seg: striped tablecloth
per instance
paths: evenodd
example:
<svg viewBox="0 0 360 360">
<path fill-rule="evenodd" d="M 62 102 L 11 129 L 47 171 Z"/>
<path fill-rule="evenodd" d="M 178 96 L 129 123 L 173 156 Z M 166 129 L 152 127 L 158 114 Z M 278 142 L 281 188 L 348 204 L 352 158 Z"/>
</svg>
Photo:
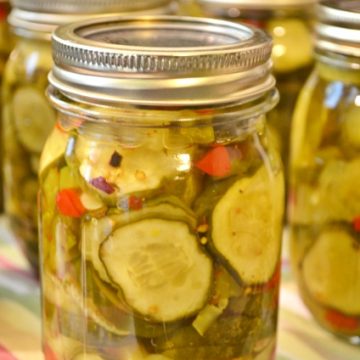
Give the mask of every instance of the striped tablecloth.
<svg viewBox="0 0 360 360">
<path fill-rule="evenodd" d="M 31 274 L 24 259 L 14 243 L 13 239 L 8 229 L 7 222 L 4 217 L 0 217 L 0 360 L 44 360 L 41 351 L 41 327 L 40 318 L 39 287 L 37 282 Z M 284 273 L 281 294 L 281 301 L 279 325 L 277 360 L 360 360 L 360 347 L 351 346 L 336 339 L 316 325 L 299 298 L 293 281 L 290 276 L 287 261 L 284 260 Z"/>
</svg>

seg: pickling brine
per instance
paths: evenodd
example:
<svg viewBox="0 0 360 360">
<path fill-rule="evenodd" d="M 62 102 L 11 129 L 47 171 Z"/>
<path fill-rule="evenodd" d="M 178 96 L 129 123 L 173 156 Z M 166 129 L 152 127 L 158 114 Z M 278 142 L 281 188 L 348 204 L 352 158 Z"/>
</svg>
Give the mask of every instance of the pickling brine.
<svg viewBox="0 0 360 360">
<path fill-rule="evenodd" d="M 41 250 L 44 344 L 46 359 L 54 358 L 68 360 L 89 358 L 106 360 L 155 359 L 231 360 L 236 359 L 271 360 L 275 351 L 284 188 L 281 162 L 266 125 L 265 113 L 276 104 L 277 96 L 271 74 L 251 70 L 261 67 L 269 69 L 270 41 L 265 34 L 241 25 L 204 19 L 175 17 L 100 19 L 59 28 L 54 35 L 54 67 L 50 75 L 49 97 L 57 111 L 57 123 L 45 145 L 40 162 Z M 243 63 L 228 63 L 228 73 L 214 66 L 212 74 L 206 73 L 200 59 L 206 55 L 210 65 L 214 56 L 229 56 L 229 52 L 255 51 L 254 60 Z M 110 61 L 118 67 L 84 64 L 79 44 L 91 39 L 89 51 L 97 49 L 100 61 Z M 216 100 L 218 85 L 246 73 L 251 84 L 228 94 L 226 85 L 221 99 Z M 138 63 L 121 60 L 129 47 L 138 57 Z M 167 59 L 167 66 L 153 58 L 159 50 Z M 68 59 L 63 40 L 71 47 L 74 58 Z M 196 73 L 204 86 L 188 80 Z M 195 60 L 191 67 L 179 61 L 178 53 L 188 62 Z M 95 73 L 103 82 L 88 81 Z M 72 71 L 74 76 L 63 76 L 65 69 Z M 211 23 L 212 37 L 206 36 Z M 247 100 L 234 102 L 234 96 Z M 112 56 L 102 56 L 111 49 Z M 141 58 L 144 51 L 151 58 Z"/>
<path fill-rule="evenodd" d="M 356 50 L 359 38 L 352 38 L 347 34 L 345 39 L 337 38 L 338 31 L 352 28 L 351 22 L 347 23 L 349 16 L 357 16 L 350 11 L 352 5 L 359 10 L 360 1 L 350 2 L 345 1 L 338 4 L 326 3 L 319 9 L 320 21 L 317 31 L 317 50 L 318 60 L 315 68 L 300 94 L 293 121 L 290 181 L 289 213 L 292 260 L 302 297 L 318 322 L 331 332 L 355 344 L 359 344 L 360 334 L 360 197 L 358 182 L 360 174 L 360 74 L 355 64 L 359 64 L 360 53 Z M 344 17 L 341 25 L 343 29 L 332 18 L 333 14 L 341 15 L 336 21 Z M 333 23 L 331 31 L 323 25 Z M 342 55 L 333 53 L 333 48 Z"/>
</svg>

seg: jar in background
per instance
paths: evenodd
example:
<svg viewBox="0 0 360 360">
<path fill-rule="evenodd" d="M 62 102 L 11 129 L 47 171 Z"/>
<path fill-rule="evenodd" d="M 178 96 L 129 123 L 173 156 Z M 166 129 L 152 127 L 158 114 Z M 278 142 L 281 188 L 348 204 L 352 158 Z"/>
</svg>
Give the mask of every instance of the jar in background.
<svg viewBox="0 0 360 360">
<path fill-rule="evenodd" d="M 58 28 L 53 38 L 54 67 L 50 75 L 49 96 L 58 112 L 57 123 L 44 148 L 40 163 L 41 255 L 44 343 L 45 358 L 74 359 L 87 358 L 107 360 L 146 359 L 271 359 L 274 353 L 280 264 L 279 260 L 283 205 L 283 179 L 280 159 L 268 136 L 265 115 L 277 102 L 275 82 L 270 72 L 271 39 L 263 32 L 230 22 L 196 18 L 169 17 L 131 18 L 100 19 Z"/>
<path fill-rule="evenodd" d="M 124 0 L 88 0 L 78 3 L 71 0 L 51 1 L 13 0 L 13 8 L 9 20 L 14 32 L 17 36 L 17 44 L 6 66 L 3 88 L 4 165 L 5 210 L 10 219 L 11 226 L 28 259 L 36 270 L 38 266 L 37 200 L 39 157 L 45 141 L 55 123 L 55 114 L 45 96 L 45 90 L 47 86 L 47 75 L 52 65 L 50 36 L 54 29 L 59 25 L 93 16 L 102 13 L 130 13 L 162 14 L 167 13 L 171 10 L 170 0 L 140 0 L 131 2 Z"/>
<path fill-rule="evenodd" d="M 178 14 L 180 15 L 197 16 L 201 16 L 204 14 L 203 13 L 200 7 L 196 2 L 196 0 L 177 0 L 179 7 Z"/>
<path fill-rule="evenodd" d="M 0 1 L 0 83 L 2 83 L 2 80 L 5 64 L 9 54 L 12 48 L 13 43 L 12 42 L 12 38 L 9 33 L 7 21 L 7 17 L 10 10 L 10 6 L 7 0 Z M 3 211 L 3 173 L 2 158 L 3 144 L 0 147 L 0 207 L 0 211 Z M 0 120 L 0 137 L 2 133 L 2 125 Z M 0 102 L 0 110 L 1 108 L 1 100 Z"/>
<path fill-rule="evenodd" d="M 360 16 L 360 1 L 345 1 L 326 1 L 318 10 L 319 19 L 316 29 L 316 66 L 300 94 L 294 114 L 291 143 L 289 217 L 292 260 L 302 297 L 316 319 L 324 328 L 356 344 L 360 343 L 360 194 L 359 186 L 360 168 L 360 32 L 359 28 Z"/>
<path fill-rule="evenodd" d="M 273 51 L 272 55 L 274 71 L 280 95 L 280 101 L 278 105 L 268 116 L 269 124 L 275 129 L 274 133 L 279 144 L 284 164 L 287 165 L 288 159 L 291 118 L 297 95 L 309 73 L 313 61 L 312 46 L 312 24 L 313 6 L 318 0 L 201 0 L 197 0 L 207 15 L 235 21 L 245 22 L 265 30 L 273 39 Z"/>
</svg>

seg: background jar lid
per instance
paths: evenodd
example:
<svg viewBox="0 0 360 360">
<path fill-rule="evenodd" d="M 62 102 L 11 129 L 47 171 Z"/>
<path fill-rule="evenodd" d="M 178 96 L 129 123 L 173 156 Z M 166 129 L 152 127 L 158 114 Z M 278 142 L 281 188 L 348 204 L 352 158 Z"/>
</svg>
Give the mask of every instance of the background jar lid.
<svg viewBox="0 0 360 360">
<path fill-rule="evenodd" d="M 318 22 L 316 28 L 316 40 L 315 44 L 317 49 L 321 51 L 326 51 L 356 57 L 360 57 L 360 0 L 328 0 L 323 2 L 318 7 L 317 11 L 318 17 Z"/>
<path fill-rule="evenodd" d="M 216 9 L 222 8 L 223 9 L 237 8 L 241 9 L 266 10 L 275 10 L 285 8 L 293 8 L 304 7 L 308 5 L 316 4 L 319 0 L 196 0 L 199 4 L 205 7 Z"/>
<path fill-rule="evenodd" d="M 72 22 L 83 20 L 93 16 L 99 16 L 102 14 L 113 14 L 118 13 L 124 15 L 129 14 L 168 14 L 173 12 L 174 4 L 172 0 L 35 0 L 10 0 L 13 9 L 10 14 L 9 18 L 9 22 L 14 32 L 20 36 L 29 37 L 44 38 L 50 40 L 51 34 L 57 26 Z"/>
<path fill-rule="evenodd" d="M 167 16 L 149 16 L 145 17 L 110 17 L 62 26 L 53 34 L 53 56 L 55 65 L 49 76 L 50 83 L 68 97 L 82 101 L 115 103 L 119 102 L 146 105 L 161 105 L 166 106 L 215 104 L 245 101 L 259 97 L 275 87 L 275 82 L 271 74 L 271 40 L 263 31 L 243 25 L 221 20 Z"/>
<path fill-rule="evenodd" d="M 54 0 L 10 0 L 13 7 L 16 8 L 35 12 L 56 13 L 74 13 L 72 12 L 81 13 L 90 13 L 103 12 L 105 10 L 109 12 L 117 12 L 140 10 L 161 6 L 170 2 L 167 0 Z"/>
</svg>

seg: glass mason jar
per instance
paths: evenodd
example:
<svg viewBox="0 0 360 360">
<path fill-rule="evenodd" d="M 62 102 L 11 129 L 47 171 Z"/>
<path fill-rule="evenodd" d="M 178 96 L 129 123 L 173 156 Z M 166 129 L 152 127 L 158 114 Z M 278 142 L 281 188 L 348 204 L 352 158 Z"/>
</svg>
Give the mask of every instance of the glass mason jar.
<svg viewBox="0 0 360 360">
<path fill-rule="evenodd" d="M 269 123 L 275 131 L 274 133 L 278 142 L 284 164 L 287 166 L 288 159 L 291 118 L 297 96 L 310 71 L 313 60 L 312 20 L 313 6 L 318 0 L 197 0 L 204 10 L 206 14 L 235 21 L 245 22 L 265 30 L 273 39 L 273 51 L 272 55 L 274 71 L 280 96 L 280 101 L 276 108 L 268 115 Z"/>
<path fill-rule="evenodd" d="M 6 65 L 3 88 L 4 146 L 4 166 L 5 210 L 10 219 L 11 227 L 19 241 L 27 257 L 34 269 L 38 268 L 37 194 L 38 188 L 38 171 L 40 154 L 45 141 L 55 122 L 55 113 L 44 96 L 47 85 L 47 75 L 52 66 L 50 33 L 59 25 L 103 13 L 135 13 L 163 14 L 170 12 L 170 5 L 168 0 L 147 0 L 131 2 L 125 1 L 87 0 L 79 5 L 72 0 L 65 0 L 50 2 L 46 0 L 37 1 L 29 0 L 14 0 L 14 7 L 9 18 L 13 30 L 17 36 L 17 44 Z"/>
<path fill-rule="evenodd" d="M 300 94 L 294 115 L 291 143 L 289 215 L 292 260 L 302 297 L 318 322 L 333 333 L 348 339 L 355 343 L 360 343 L 360 197 L 358 182 L 360 171 L 360 33 L 358 25 L 360 20 L 360 1 L 341 1 L 325 2 L 319 9 L 319 22 L 317 26 L 316 53 L 316 66 Z"/>
<path fill-rule="evenodd" d="M 233 23 L 208 19 L 161 16 L 100 19 L 58 28 L 53 38 L 55 66 L 50 74 L 49 96 L 57 111 L 57 123 L 44 148 L 40 164 L 41 241 L 44 348 L 46 359 L 78 359 L 87 358 L 107 360 L 148 359 L 271 359 L 274 352 L 280 265 L 279 261 L 283 206 L 283 179 L 280 157 L 268 137 L 265 115 L 278 101 L 274 80 L 270 73 L 271 39 L 261 31 Z"/>
</svg>

